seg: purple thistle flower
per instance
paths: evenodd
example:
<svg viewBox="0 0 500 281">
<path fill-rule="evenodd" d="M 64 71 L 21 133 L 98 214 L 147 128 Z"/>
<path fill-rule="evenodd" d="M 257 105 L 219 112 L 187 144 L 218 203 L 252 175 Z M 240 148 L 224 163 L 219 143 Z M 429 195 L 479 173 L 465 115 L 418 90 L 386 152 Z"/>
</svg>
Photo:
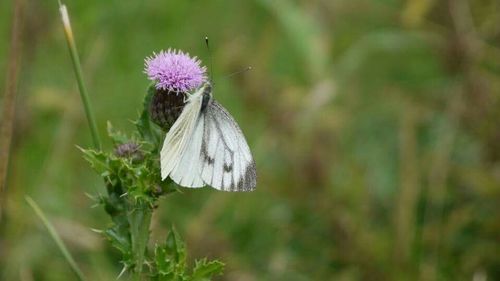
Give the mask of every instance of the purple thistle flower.
<svg viewBox="0 0 500 281">
<path fill-rule="evenodd" d="M 161 51 L 157 54 L 153 52 L 153 56 L 145 58 L 145 72 L 150 80 L 155 81 L 155 89 L 176 92 L 188 92 L 201 86 L 203 82 L 207 81 L 206 72 L 206 68 L 200 65 L 200 61 L 195 57 L 188 56 L 190 55 L 179 50 L 169 49 L 166 51 Z"/>
</svg>

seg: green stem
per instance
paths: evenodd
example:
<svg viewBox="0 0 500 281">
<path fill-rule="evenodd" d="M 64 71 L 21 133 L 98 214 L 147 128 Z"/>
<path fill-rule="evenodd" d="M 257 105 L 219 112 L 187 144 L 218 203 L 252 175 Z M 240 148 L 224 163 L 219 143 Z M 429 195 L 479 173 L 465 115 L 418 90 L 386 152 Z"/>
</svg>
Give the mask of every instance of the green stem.
<svg viewBox="0 0 500 281">
<path fill-rule="evenodd" d="M 69 18 L 67 11 L 66 6 L 59 3 L 62 20 L 65 32 L 66 38 L 76 77 L 80 95 L 83 103 L 85 112 L 90 129 L 95 149 L 101 149 L 101 144 L 98 132 L 93 113 L 86 88 L 84 83 L 81 66 L 79 58 L 70 23 Z"/>
<path fill-rule="evenodd" d="M 5 90 L 2 101 L 2 107 L 0 131 L 0 218 L 0 222 L 2 218 L 2 211 L 5 207 L 3 203 L 7 201 L 3 198 L 7 196 L 6 187 L 11 149 L 11 145 L 13 137 L 13 132 L 15 117 L 16 100 L 18 89 L 18 81 L 21 56 L 22 35 L 24 34 L 22 26 L 23 22 L 24 9 L 25 5 L 19 0 L 15 0 L 13 6 L 10 47 L 6 69 Z"/>
<path fill-rule="evenodd" d="M 85 281 L 86 279 L 68 250 L 64 244 L 64 243 L 56 231 L 54 227 L 46 217 L 41 209 L 31 197 L 27 196 L 26 195 L 25 199 L 30 206 L 35 212 L 47 229 L 50 235 L 56 244 L 73 271 L 77 277 L 81 281 Z"/>
<path fill-rule="evenodd" d="M 141 280 L 142 271 L 150 232 L 149 231 L 152 213 L 152 209 L 148 206 L 144 204 L 138 202 L 132 206 L 133 208 L 128 216 L 130 228 L 132 247 L 133 257 L 135 266 L 134 269 L 134 280 Z"/>
</svg>

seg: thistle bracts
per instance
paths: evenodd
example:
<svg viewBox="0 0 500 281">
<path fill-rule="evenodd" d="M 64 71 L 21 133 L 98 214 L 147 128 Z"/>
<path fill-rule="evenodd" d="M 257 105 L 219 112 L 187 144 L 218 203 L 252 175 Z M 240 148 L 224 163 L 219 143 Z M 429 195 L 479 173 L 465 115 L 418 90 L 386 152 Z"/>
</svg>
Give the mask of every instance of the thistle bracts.
<svg viewBox="0 0 500 281">
<path fill-rule="evenodd" d="M 153 96 L 149 107 L 151 120 L 165 131 L 168 131 L 175 121 L 180 115 L 185 104 L 185 101 L 187 97 L 187 94 L 180 92 L 172 92 L 167 90 L 159 89 L 155 89 L 155 92 Z"/>
</svg>

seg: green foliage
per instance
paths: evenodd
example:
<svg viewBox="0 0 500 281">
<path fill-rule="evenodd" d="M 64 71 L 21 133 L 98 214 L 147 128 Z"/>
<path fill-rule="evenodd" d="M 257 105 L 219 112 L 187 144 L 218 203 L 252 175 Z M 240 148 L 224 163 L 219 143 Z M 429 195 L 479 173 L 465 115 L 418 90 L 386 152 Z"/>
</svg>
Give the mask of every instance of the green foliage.
<svg viewBox="0 0 500 281">
<path fill-rule="evenodd" d="M 151 152 L 158 152 L 162 138 L 161 137 L 161 129 L 157 126 L 156 126 L 151 122 L 149 110 L 148 109 L 155 91 L 154 83 L 151 83 L 148 88 L 146 95 L 143 102 L 143 109 L 141 114 L 139 118 L 133 123 L 136 125 L 137 131 L 142 138 L 147 142 L 152 144 L 155 149 Z"/>
<path fill-rule="evenodd" d="M 175 229 L 176 228 L 172 228 L 167 237 L 166 243 L 163 245 L 156 245 L 155 250 L 155 272 L 152 276 L 152 280 L 163 281 L 173 280 L 186 281 L 200 281 L 211 280 L 211 277 L 222 273 L 224 266 L 224 264 L 218 261 L 211 261 L 209 262 L 205 259 L 197 260 L 191 273 L 189 273 L 186 262 L 186 251 L 184 243 Z"/>
</svg>

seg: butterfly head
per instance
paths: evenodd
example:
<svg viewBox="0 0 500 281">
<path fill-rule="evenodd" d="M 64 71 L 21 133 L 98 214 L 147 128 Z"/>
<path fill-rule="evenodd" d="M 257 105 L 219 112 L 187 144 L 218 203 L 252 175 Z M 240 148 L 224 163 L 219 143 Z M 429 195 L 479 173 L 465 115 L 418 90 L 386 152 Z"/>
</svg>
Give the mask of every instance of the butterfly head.
<svg viewBox="0 0 500 281">
<path fill-rule="evenodd" d="M 203 93 L 202 102 L 201 111 L 204 111 L 211 100 L 212 98 L 212 86 L 210 82 L 205 82 L 202 87 L 203 87 Z"/>
</svg>

